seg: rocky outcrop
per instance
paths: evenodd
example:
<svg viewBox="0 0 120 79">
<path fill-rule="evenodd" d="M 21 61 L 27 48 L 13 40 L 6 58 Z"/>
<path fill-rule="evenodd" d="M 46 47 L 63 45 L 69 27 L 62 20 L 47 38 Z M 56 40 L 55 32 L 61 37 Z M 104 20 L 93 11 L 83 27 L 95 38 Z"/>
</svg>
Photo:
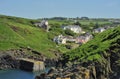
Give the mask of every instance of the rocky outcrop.
<svg viewBox="0 0 120 79">
<path fill-rule="evenodd" d="M 47 72 L 49 73 L 43 73 L 45 74 L 44 77 L 42 75 L 38 76 L 37 75 L 35 79 L 96 79 L 96 71 L 94 71 L 94 67 L 91 67 L 93 66 L 86 68 L 78 65 L 76 66 L 68 67 L 64 68 L 60 68 L 56 69 L 57 68 L 52 68 Z"/>
<path fill-rule="evenodd" d="M 58 61 L 59 62 L 57 58 L 52 59 L 46 58 L 44 62 L 45 62 L 45 66 L 48 67 L 55 66 L 53 67 L 57 66 Z"/>
<path fill-rule="evenodd" d="M 63 65 L 62 62 L 65 62 L 63 61 L 56 62 L 59 64 L 60 62 L 62 65 L 57 67 L 58 68 L 54 68 L 50 69 L 51 70 L 47 73 L 45 73 L 44 77 L 42 76 L 41 78 L 41 75 L 36 77 L 36 79 L 119 79 L 120 77 L 120 58 L 119 60 L 120 56 L 119 51 L 118 49 L 116 54 L 116 52 L 112 52 L 111 50 L 105 50 L 107 51 L 101 54 L 102 58 L 98 61 L 98 60 L 89 61 L 85 62 L 80 62 L 77 64 L 73 64 L 72 61 L 70 65 L 70 63 L 68 64 L 67 62 L 67 65 Z"/>
<path fill-rule="evenodd" d="M 17 59 L 22 58 L 26 58 L 35 59 L 42 60 L 42 58 L 43 60 L 42 55 L 36 55 L 39 54 L 34 51 L 30 49 L 26 49 L 23 48 L 19 49 L 15 49 L 17 50 L 13 49 L 6 51 L 0 51 L 0 69 L 8 69 L 19 68 L 20 66 L 19 60 Z M 36 56 L 29 55 L 27 52 L 30 52 L 35 53 Z"/>
<path fill-rule="evenodd" d="M 51 59 L 46 57 L 39 52 L 36 51 L 29 48 L 21 48 L 19 49 L 13 49 L 5 51 L 0 51 L 0 69 L 6 69 L 15 68 L 19 68 L 20 64 L 19 66 L 19 60 L 17 59 L 24 58 L 40 61 L 43 61 L 45 64 L 45 66 L 56 66 L 56 62 L 58 61 L 58 58 Z"/>
<path fill-rule="evenodd" d="M 26 58 L 38 60 L 44 61 L 45 57 L 45 56 L 40 53 L 36 51 L 31 49 L 32 48 L 22 48 L 22 47 L 19 49 L 13 49 L 5 51 L 0 51 L 0 55 L 1 53 L 4 54 L 5 53 L 13 57 L 18 58 Z"/>
<path fill-rule="evenodd" d="M 16 58 L 11 56 L 7 54 L 3 54 L 5 55 L 0 55 L 0 69 L 8 69 L 19 68 L 19 61 L 16 60 Z"/>
<path fill-rule="evenodd" d="M 22 59 L 24 58 L 18 60 L 20 60 L 20 69 L 30 71 L 40 71 L 45 69 L 45 67 L 44 62 L 40 61 L 33 60 L 29 59 Z"/>
</svg>

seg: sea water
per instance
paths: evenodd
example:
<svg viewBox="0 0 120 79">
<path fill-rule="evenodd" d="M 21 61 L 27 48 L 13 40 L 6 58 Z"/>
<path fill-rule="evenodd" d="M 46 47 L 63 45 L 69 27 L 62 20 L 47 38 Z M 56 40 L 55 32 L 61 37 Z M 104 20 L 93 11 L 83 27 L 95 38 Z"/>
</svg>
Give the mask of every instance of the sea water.
<svg viewBox="0 0 120 79">
<path fill-rule="evenodd" d="M 38 75 L 43 72 L 49 72 L 47 71 L 51 68 L 46 68 L 46 70 L 41 72 L 29 72 L 21 70 L 16 69 L 8 70 L 0 70 L 0 79 L 35 79 L 35 76 Z"/>
</svg>

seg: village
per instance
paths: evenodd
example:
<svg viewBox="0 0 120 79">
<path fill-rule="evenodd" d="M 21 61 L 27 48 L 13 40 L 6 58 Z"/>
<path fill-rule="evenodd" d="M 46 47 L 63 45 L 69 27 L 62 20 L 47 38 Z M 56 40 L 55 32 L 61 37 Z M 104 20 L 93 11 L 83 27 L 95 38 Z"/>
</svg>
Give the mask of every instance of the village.
<svg viewBox="0 0 120 79">
<path fill-rule="evenodd" d="M 83 30 L 81 26 L 77 25 L 68 25 L 64 26 L 60 26 L 62 30 L 65 30 L 63 31 L 68 30 L 69 30 L 76 34 L 76 36 L 66 35 L 59 34 L 59 35 L 54 37 L 53 39 L 53 43 L 54 42 L 59 45 L 60 44 L 66 45 L 71 43 L 72 44 L 76 44 L 77 46 L 77 47 L 81 45 L 86 43 L 94 38 L 94 34 L 97 34 L 102 32 L 111 28 L 115 28 L 114 27 L 109 25 L 104 25 L 106 26 L 96 28 L 91 31 L 87 32 Z M 34 24 L 34 25 L 44 29 L 48 32 L 49 32 L 50 27 L 48 21 L 47 20 L 43 20 L 40 22 L 38 22 Z"/>
<path fill-rule="evenodd" d="M 113 28 L 113 27 L 108 26 L 96 28 L 97 29 L 93 29 L 92 33 L 83 31 L 81 27 L 79 26 L 74 25 L 70 25 L 68 26 L 64 26 L 63 29 L 64 30 L 68 29 L 74 32 L 74 33 L 78 33 L 80 35 L 76 37 L 68 36 L 59 35 L 55 37 L 54 37 L 53 41 L 57 43 L 58 44 L 66 44 L 68 42 L 73 42 L 77 44 L 81 44 L 79 45 L 84 44 L 90 40 L 94 38 L 92 34 L 96 33 L 100 33 L 108 29 Z"/>
</svg>

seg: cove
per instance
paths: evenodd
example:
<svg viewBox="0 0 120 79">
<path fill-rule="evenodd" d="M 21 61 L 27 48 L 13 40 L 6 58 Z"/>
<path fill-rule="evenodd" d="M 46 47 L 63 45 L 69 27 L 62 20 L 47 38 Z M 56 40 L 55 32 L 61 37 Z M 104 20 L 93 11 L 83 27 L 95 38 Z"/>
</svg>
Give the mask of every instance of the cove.
<svg viewBox="0 0 120 79">
<path fill-rule="evenodd" d="M 0 79 L 35 79 L 35 76 L 38 75 L 43 72 L 48 72 L 49 68 L 45 68 L 47 69 L 45 71 L 37 72 L 29 72 L 17 69 L 7 70 L 0 70 Z"/>
</svg>

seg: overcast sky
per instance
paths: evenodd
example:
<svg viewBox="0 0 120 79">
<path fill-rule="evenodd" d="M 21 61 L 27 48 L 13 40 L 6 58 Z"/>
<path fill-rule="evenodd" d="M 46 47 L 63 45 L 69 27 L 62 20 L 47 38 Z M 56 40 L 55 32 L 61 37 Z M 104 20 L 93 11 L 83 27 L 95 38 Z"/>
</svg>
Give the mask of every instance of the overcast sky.
<svg viewBox="0 0 120 79">
<path fill-rule="evenodd" d="M 16 16 L 20 17 L 31 18 L 38 18 L 49 17 L 47 18 L 52 17 L 61 17 L 59 16 L 66 17 L 79 17 L 86 16 L 92 18 L 120 18 L 120 0 L 0 0 L 0 14 Z"/>
</svg>

